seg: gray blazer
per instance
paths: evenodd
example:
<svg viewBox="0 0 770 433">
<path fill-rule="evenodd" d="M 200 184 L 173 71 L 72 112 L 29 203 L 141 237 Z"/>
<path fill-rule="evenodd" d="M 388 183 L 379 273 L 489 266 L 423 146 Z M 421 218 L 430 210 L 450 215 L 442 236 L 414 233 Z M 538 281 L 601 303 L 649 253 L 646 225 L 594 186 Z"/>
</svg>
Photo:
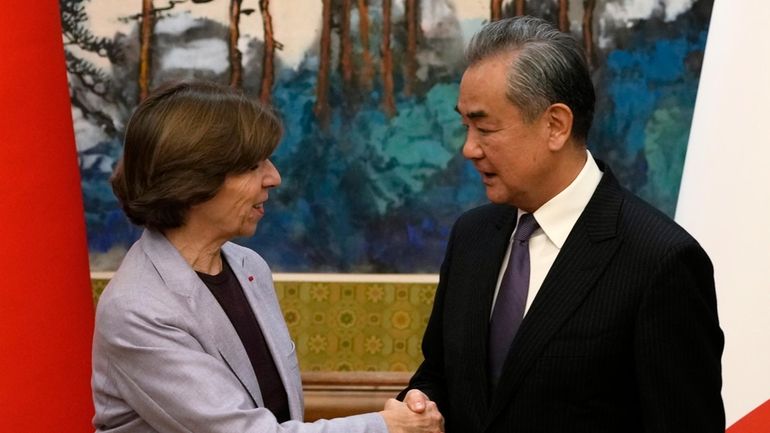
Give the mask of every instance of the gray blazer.
<svg viewBox="0 0 770 433">
<path fill-rule="evenodd" d="M 126 433 L 164 432 L 249 433 L 278 431 L 278 423 L 270 411 L 263 408 L 263 399 L 255 373 L 235 329 L 214 297 L 192 269 L 161 233 L 145 230 L 140 239 L 131 247 L 117 272 L 103 293 L 98 304 L 94 337 L 92 386 L 95 409 L 94 425 L 97 432 Z M 306 423 L 301 422 L 304 410 L 298 361 L 276 297 L 269 268 L 262 258 L 253 251 L 228 242 L 221 248 L 238 279 L 262 329 L 287 393 L 291 420 L 280 425 L 280 432 L 313 433 L 386 433 L 387 429 L 381 415 L 371 414 Z"/>
</svg>

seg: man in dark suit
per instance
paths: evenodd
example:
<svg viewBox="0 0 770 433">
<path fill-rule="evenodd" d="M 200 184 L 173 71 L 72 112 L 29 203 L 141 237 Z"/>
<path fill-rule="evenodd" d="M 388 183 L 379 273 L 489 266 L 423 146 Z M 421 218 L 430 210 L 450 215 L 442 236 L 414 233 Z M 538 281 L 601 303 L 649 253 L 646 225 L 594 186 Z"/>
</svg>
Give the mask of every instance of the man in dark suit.
<svg viewBox="0 0 770 433">
<path fill-rule="evenodd" d="M 506 432 L 570 433 L 635 432 L 724 433 L 725 423 L 721 391 L 721 357 L 724 341 L 718 322 L 712 264 L 698 243 L 676 223 L 620 186 L 608 167 L 592 157 L 585 147 L 594 109 L 594 90 L 580 45 L 573 37 L 536 18 L 522 17 L 489 23 L 473 38 L 466 52 L 469 66 L 462 78 L 457 108 L 468 131 L 462 154 L 478 169 L 491 204 L 471 210 L 458 218 L 449 240 L 431 317 L 423 339 L 424 361 L 400 396 L 414 410 L 421 411 L 427 399 L 435 401 L 445 418 L 447 433 Z"/>
</svg>

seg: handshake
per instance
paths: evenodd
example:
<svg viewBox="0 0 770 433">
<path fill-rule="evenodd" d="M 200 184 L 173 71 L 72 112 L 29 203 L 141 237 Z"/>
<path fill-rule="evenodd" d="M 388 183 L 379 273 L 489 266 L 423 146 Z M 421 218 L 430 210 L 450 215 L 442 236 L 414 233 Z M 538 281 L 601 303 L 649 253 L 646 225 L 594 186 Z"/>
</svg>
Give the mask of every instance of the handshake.
<svg viewBox="0 0 770 433">
<path fill-rule="evenodd" d="M 444 420 L 435 403 L 428 398 L 425 394 L 418 390 L 412 389 L 406 395 L 403 402 L 393 399 L 389 399 L 386 403 L 383 411 L 379 412 L 384 419 L 388 429 L 389 433 L 444 433 Z"/>
</svg>

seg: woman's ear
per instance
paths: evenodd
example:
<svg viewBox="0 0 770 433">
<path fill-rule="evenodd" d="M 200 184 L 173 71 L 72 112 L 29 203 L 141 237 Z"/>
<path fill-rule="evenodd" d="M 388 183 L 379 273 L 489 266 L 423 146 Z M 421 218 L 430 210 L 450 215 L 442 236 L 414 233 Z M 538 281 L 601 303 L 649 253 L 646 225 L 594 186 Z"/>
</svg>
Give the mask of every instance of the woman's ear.
<svg viewBox="0 0 770 433">
<path fill-rule="evenodd" d="M 571 109 L 563 103 L 555 103 L 548 107 L 544 113 L 544 119 L 547 123 L 548 129 L 548 141 L 549 149 L 553 151 L 558 151 L 570 140 L 574 118 Z"/>
</svg>

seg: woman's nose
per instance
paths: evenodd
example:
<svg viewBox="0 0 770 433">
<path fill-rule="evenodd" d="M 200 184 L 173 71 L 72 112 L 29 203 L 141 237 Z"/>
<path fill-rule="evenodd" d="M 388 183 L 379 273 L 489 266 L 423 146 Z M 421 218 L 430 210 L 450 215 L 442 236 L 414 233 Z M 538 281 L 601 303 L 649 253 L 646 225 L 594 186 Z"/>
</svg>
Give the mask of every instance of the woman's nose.
<svg viewBox="0 0 770 433">
<path fill-rule="evenodd" d="M 263 180 L 264 186 L 270 188 L 279 186 L 281 183 L 281 176 L 278 170 L 272 162 L 268 159 L 264 161 L 267 165 L 267 173 Z"/>
</svg>

